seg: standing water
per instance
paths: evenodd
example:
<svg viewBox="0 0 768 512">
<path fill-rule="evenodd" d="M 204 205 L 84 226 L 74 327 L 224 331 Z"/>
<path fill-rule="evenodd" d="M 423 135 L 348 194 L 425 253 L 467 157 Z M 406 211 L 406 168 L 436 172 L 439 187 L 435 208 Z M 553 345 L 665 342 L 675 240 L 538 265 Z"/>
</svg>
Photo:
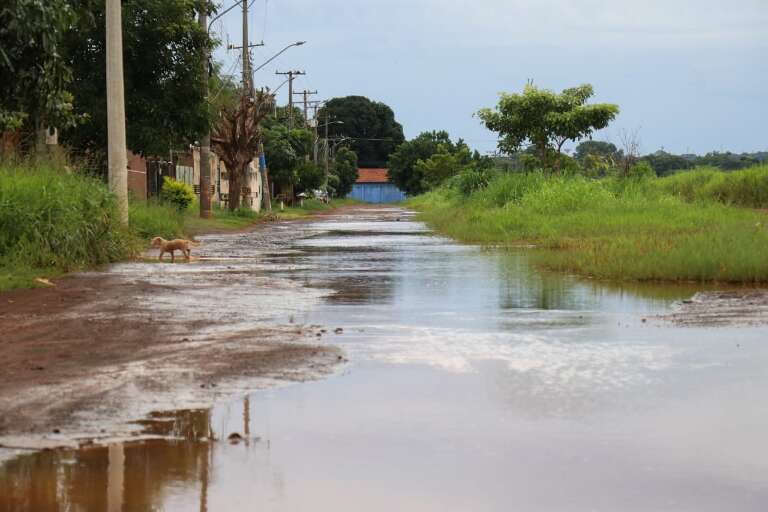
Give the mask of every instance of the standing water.
<svg viewBox="0 0 768 512">
<path fill-rule="evenodd" d="M 206 410 L 181 411 L 152 418 L 155 430 L 184 438 L 69 451 L 46 452 L 10 461 L 0 470 L 0 511 L 163 510 L 239 511 L 244 510 L 422 511 L 511 510 L 534 511 L 764 511 L 768 506 L 768 339 L 764 327 L 677 328 L 655 317 L 696 292 L 695 288 L 614 285 L 590 282 L 531 269 L 525 251 L 489 250 L 457 244 L 433 234 L 404 210 L 365 208 L 323 218 L 306 226 L 309 234 L 284 249 L 259 256 L 271 274 L 323 292 L 324 299 L 298 316 L 277 321 L 324 326 L 324 341 L 341 346 L 351 362 L 332 378 L 264 391 Z M 226 441 L 233 431 L 244 437 L 239 443 Z"/>
</svg>

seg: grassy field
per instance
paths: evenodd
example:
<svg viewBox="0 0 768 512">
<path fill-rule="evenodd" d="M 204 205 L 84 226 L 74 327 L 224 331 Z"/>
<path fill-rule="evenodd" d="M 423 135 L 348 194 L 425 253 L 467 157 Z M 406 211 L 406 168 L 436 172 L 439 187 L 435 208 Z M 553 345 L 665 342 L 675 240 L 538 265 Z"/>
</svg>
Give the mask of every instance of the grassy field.
<svg viewBox="0 0 768 512">
<path fill-rule="evenodd" d="M 621 179 L 594 180 L 582 177 L 550 177 L 542 174 L 500 174 L 487 187 L 465 197 L 456 190 L 445 188 L 414 198 L 408 204 L 421 212 L 421 217 L 439 232 L 462 241 L 488 245 L 514 246 L 533 243 L 538 248 L 533 252 L 534 262 L 547 268 L 605 279 L 754 283 L 768 281 L 768 218 L 765 214 L 748 208 L 735 207 L 724 203 L 763 206 L 755 198 L 763 197 L 768 181 L 759 186 L 762 190 L 724 195 L 719 192 L 684 194 L 682 185 L 712 171 L 690 172 L 690 176 L 677 175 L 667 179 L 621 180 Z M 734 173 L 735 179 L 726 176 L 725 183 L 711 189 L 743 190 L 741 182 L 768 174 L 768 167 L 739 171 L 750 179 Z M 708 177 L 714 183 L 724 183 L 721 176 Z"/>
<path fill-rule="evenodd" d="M 129 228 L 122 227 L 118 222 L 115 201 L 101 180 L 51 166 L 0 163 L 0 290 L 34 286 L 47 286 L 45 279 L 75 270 L 88 268 L 137 256 L 154 235 L 166 238 L 191 237 L 202 232 L 239 230 L 263 221 L 299 217 L 346 204 L 346 200 L 332 201 L 330 205 L 313 200 L 305 201 L 303 207 L 291 208 L 268 215 L 245 209 L 233 212 L 215 208 L 211 219 L 200 219 L 197 201 L 181 213 L 171 205 L 150 201 L 131 201 L 129 215 Z"/>
</svg>

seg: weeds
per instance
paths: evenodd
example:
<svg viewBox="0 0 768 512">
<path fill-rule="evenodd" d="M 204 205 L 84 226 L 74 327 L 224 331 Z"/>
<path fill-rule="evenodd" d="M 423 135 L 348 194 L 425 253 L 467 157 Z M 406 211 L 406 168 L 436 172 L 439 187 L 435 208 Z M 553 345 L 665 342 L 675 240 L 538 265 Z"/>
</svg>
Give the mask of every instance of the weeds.
<svg viewBox="0 0 768 512">
<path fill-rule="evenodd" d="M 548 177 L 537 173 L 500 175 L 485 188 L 466 197 L 452 190 L 441 189 L 413 199 L 408 203 L 421 212 L 422 218 L 440 232 L 463 241 L 492 245 L 536 244 L 534 261 L 547 268 L 609 279 L 695 281 L 768 282 L 768 231 L 765 226 L 766 217 L 762 213 L 723 204 L 732 203 L 711 192 L 694 199 L 680 188 L 670 192 L 664 180 L 646 179 L 602 179 Z M 759 168 L 734 179 L 736 184 L 761 175 L 765 170 Z M 695 176 L 690 178 L 676 178 L 688 186 L 688 180 L 701 180 L 703 191 L 707 183 L 721 183 Z M 762 191 L 754 191 L 750 197 L 759 198 Z M 731 185 L 730 190 L 740 190 L 740 186 Z"/>
</svg>

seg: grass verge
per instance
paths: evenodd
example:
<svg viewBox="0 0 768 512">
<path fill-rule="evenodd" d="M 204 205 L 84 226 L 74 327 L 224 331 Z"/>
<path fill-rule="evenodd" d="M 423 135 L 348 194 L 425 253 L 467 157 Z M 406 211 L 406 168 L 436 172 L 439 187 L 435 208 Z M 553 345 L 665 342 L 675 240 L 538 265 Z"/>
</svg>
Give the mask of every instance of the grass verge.
<svg viewBox="0 0 768 512">
<path fill-rule="evenodd" d="M 46 279 L 68 272 L 135 257 L 146 247 L 150 238 L 156 236 L 167 238 L 190 237 L 204 232 L 240 230 L 268 219 L 297 218 L 348 203 L 344 200 L 333 201 L 330 205 L 311 200 L 305 201 L 303 206 L 268 215 L 245 209 L 232 212 L 215 208 L 211 219 L 199 218 L 199 206 L 196 202 L 183 212 L 168 204 L 151 201 L 132 201 L 129 210 L 129 229 L 120 225 L 114 199 L 102 181 L 79 173 L 64 170 L 55 165 L 6 163 L 0 162 L 0 290 L 24 287 L 48 286 Z"/>
<path fill-rule="evenodd" d="M 410 200 L 408 205 L 421 212 L 421 217 L 439 232 L 465 242 L 509 246 L 524 244 L 536 245 L 532 260 L 543 267 L 605 279 L 752 283 L 768 281 L 768 233 L 765 213 L 726 205 L 714 199 L 701 199 L 695 202 L 688 202 L 653 179 L 639 180 L 602 179 L 596 180 L 578 177 L 550 177 L 539 173 L 498 175 L 485 188 L 466 196 L 450 188 L 444 188 Z"/>
</svg>

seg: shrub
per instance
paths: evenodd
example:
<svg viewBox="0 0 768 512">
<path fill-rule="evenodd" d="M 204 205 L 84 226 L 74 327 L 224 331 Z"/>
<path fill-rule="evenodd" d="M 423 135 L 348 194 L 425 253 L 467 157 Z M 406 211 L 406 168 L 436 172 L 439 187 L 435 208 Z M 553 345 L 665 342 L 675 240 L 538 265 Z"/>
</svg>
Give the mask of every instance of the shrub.
<svg viewBox="0 0 768 512">
<path fill-rule="evenodd" d="M 468 167 L 455 177 L 452 179 L 451 184 L 465 196 L 468 196 L 475 192 L 487 187 L 493 176 L 492 171 L 480 170 L 474 167 Z"/>
<path fill-rule="evenodd" d="M 187 209 L 195 199 L 195 195 L 192 187 L 182 182 L 166 176 L 160 193 L 160 198 L 164 201 L 173 204 L 180 211 Z"/>
</svg>

